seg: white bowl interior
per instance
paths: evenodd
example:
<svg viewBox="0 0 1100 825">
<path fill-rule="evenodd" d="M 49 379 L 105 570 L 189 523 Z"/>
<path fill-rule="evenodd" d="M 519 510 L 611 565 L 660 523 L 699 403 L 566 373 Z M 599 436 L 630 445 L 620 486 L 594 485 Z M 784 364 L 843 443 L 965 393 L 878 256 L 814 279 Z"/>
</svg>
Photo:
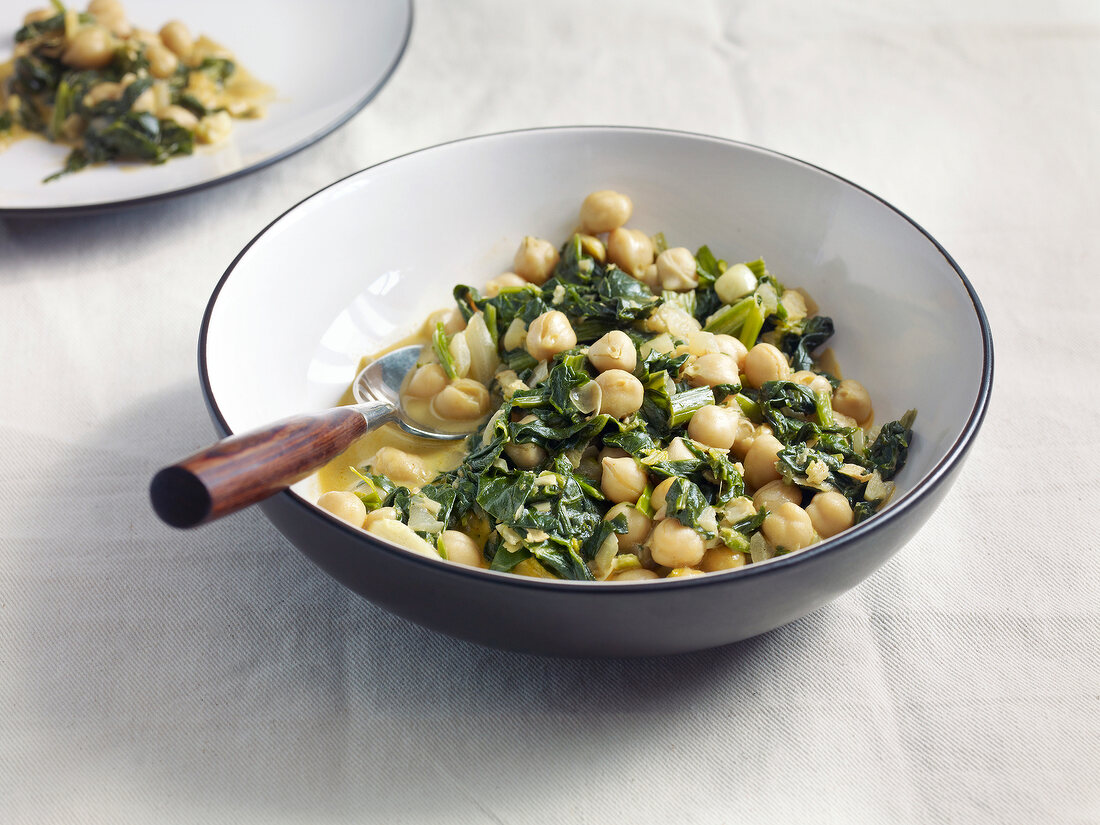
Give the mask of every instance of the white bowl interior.
<svg viewBox="0 0 1100 825">
<path fill-rule="evenodd" d="M 906 218 L 865 192 L 821 170 L 766 151 L 699 136 L 641 130 L 582 128 L 505 134 L 457 142 L 390 161 L 337 183 L 290 211 L 259 237 L 237 262 L 212 306 L 206 341 L 206 368 L 213 399 L 231 431 L 239 432 L 293 413 L 333 405 L 353 378 L 359 358 L 415 330 L 430 310 L 452 305 L 451 289 L 459 281 L 477 286 L 509 269 L 515 248 L 526 233 L 562 242 L 573 229 L 582 197 L 594 189 L 613 188 L 630 194 L 636 206 L 630 226 L 664 234 L 670 243 L 694 249 L 703 243 L 731 262 L 762 257 L 785 285 L 805 287 L 837 325 L 832 345 L 846 376 L 859 380 L 870 390 L 879 423 L 896 418 L 911 406 L 919 409 L 910 461 L 898 478 L 899 499 L 936 466 L 962 432 L 975 405 L 983 367 L 982 333 L 976 309 L 960 277 L 939 249 Z"/>
</svg>

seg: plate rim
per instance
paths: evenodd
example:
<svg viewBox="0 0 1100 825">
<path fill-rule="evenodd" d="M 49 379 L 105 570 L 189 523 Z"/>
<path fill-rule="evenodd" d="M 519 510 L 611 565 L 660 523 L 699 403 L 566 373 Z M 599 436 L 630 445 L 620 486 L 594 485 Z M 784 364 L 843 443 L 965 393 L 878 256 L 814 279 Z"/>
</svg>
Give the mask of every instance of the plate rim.
<svg viewBox="0 0 1100 825">
<path fill-rule="evenodd" d="M 271 156 L 229 173 L 204 181 L 149 195 L 70 206 L 10 207 L 0 206 L 0 218 L 68 217 L 102 213 L 145 205 L 197 192 L 230 182 L 273 165 L 323 140 L 364 109 L 389 82 L 406 54 L 414 26 L 415 0 L 400 0 L 407 10 L 407 20 L 401 43 L 393 59 L 377 82 L 347 109 L 339 114 L 336 118 L 296 143 Z"/>
<path fill-rule="evenodd" d="M 547 580 L 456 564 L 444 565 L 379 539 L 314 506 L 290 487 L 271 497 L 329 522 L 331 526 L 380 551 L 397 555 L 410 564 L 421 565 L 438 572 L 440 568 L 453 575 L 525 589 L 581 592 L 595 588 L 603 592 L 623 595 L 666 590 L 717 586 L 730 581 L 770 575 L 856 546 L 871 533 L 877 533 L 915 509 L 954 475 L 976 438 L 987 415 L 992 393 L 995 360 L 992 332 L 986 311 L 973 285 L 953 257 L 923 226 L 884 198 L 845 177 L 820 166 L 785 153 L 747 142 L 698 132 L 640 126 L 576 124 L 515 129 L 462 137 L 394 156 L 340 178 L 298 201 L 264 226 L 232 260 L 213 290 L 201 320 L 197 352 L 200 386 L 204 402 L 221 438 L 233 435 L 213 395 L 207 367 L 207 342 L 213 311 L 224 285 L 251 247 L 299 207 L 357 176 L 407 157 L 470 141 L 487 140 L 529 133 L 604 131 L 672 135 L 732 145 L 789 161 L 830 177 L 872 198 L 903 219 L 932 244 L 960 280 L 973 306 L 981 337 L 982 357 L 980 378 L 975 400 L 959 435 L 945 453 L 917 483 L 907 497 L 842 533 L 803 550 L 758 563 L 702 576 L 617 583 L 611 586 L 601 581 Z"/>
</svg>

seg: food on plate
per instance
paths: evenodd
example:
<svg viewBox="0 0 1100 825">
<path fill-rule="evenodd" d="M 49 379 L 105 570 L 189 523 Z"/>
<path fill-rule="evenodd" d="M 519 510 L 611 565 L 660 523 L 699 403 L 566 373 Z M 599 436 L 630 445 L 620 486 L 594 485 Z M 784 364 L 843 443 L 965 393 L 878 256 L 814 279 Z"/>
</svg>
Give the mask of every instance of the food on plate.
<svg viewBox="0 0 1100 825">
<path fill-rule="evenodd" d="M 535 577 L 623 581 L 693 576 L 741 567 L 809 547 L 871 516 L 887 502 L 908 452 L 915 412 L 876 428 L 870 393 L 857 381 L 841 377 L 826 344 L 834 326 L 804 291 L 785 287 L 760 259 L 729 265 L 704 246 L 694 252 L 626 225 L 633 211 L 629 196 L 605 189 L 584 198 L 577 232 L 560 247 L 535 236 L 522 239 L 510 272 L 492 278 L 483 290 L 461 284 L 454 289 L 455 308 L 434 313 L 414 340 L 424 345 L 418 364 L 402 383 L 402 404 L 409 415 L 430 428 L 471 431 L 469 439 L 447 445 L 419 441 L 390 426 L 371 434 L 320 472 L 320 506 L 353 525 L 426 556 Z"/>
<path fill-rule="evenodd" d="M 69 9 L 55 0 L 51 8 L 30 11 L 15 35 L 14 55 L 0 66 L 0 145 L 30 133 L 72 147 L 62 169 L 45 180 L 52 180 L 95 163 L 117 160 L 163 163 L 172 157 L 192 154 L 195 144 L 217 144 L 232 134 L 234 118 L 260 118 L 273 92 L 243 69 L 229 51 L 206 36 L 193 37 L 187 26 L 179 20 L 168 21 L 156 32 L 139 28 L 129 21 L 119 0 L 92 0 L 84 13 Z"/>
</svg>

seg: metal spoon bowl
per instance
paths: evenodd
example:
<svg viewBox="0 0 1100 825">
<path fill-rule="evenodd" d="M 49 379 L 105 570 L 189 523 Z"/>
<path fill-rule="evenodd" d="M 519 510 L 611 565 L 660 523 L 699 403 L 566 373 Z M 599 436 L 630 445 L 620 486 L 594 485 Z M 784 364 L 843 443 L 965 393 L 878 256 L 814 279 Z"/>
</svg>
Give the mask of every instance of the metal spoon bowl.
<svg viewBox="0 0 1100 825">
<path fill-rule="evenodd" d="M 351 388 L 357 403 L 314 414 L 291 417 L 243 434 L 230 436 L 171 466 L 161 469 L 151 481 L 150 494 L 154 509 L 161 519 L 175 527 L 192 527 L 221 517 L 270 497 L 309 475 L 349 447 L 356 439 L 391 421 L 412 435 L 432 440 L 447 441 L 464 439 L 469 433 L 442 432 L 412 421 L 400 404 L 400 387 L 406 375 L 415 366 L 422 348 L 417 344 L 393 350 L 367 364 L 356 377 Z"/>
<path fill-rule="evenodd" d="M 410 345 L 391 351 L 367 364 L 358 374 L 352 385 L 352 392 L 358 404 L 358 408 L 368 420 L 368 432 L 392 420 L 410 434 L 430 440 L 458 440 L 469 436 L 468 432 L 447 432 L 431 429 L 411 419 L 405 409 L 401 406 L 400 389 L 406 375 L 416 366 L 422 347 L 418 345 Z M 387 407 L 375 407 L 380 401 Z"/>
</svg>

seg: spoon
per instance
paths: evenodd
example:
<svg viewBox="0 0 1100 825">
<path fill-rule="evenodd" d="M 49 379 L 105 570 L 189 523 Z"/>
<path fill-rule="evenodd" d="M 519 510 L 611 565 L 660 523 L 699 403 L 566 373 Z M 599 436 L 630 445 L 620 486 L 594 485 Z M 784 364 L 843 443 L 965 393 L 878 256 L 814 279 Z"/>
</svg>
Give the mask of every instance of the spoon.
<svg viewBox="0 0 1100 825">
<path fill-rule="evenodd" d="M 192 527 L 217 519 L 267 498 L 301 480 L 349 447 L 357 438 L 392 421 L 408 433 L 427 439 L 443 441 L 464 439 L 469 433 L 448 433 L 425 428 L 409 420 L 400 403 L 400 386 L 406 374 L 415 366 L 422 347 L 413 345 L 396 349 L 372 361 L 359 372 L 351 388 L 357 403 L 313 414 L 294 416 L 243 434 L 230 436 L 159 472 L 152 479 L 150 492 L 153 508 L 161 519 L 174 527 Z"/>
</svg>

